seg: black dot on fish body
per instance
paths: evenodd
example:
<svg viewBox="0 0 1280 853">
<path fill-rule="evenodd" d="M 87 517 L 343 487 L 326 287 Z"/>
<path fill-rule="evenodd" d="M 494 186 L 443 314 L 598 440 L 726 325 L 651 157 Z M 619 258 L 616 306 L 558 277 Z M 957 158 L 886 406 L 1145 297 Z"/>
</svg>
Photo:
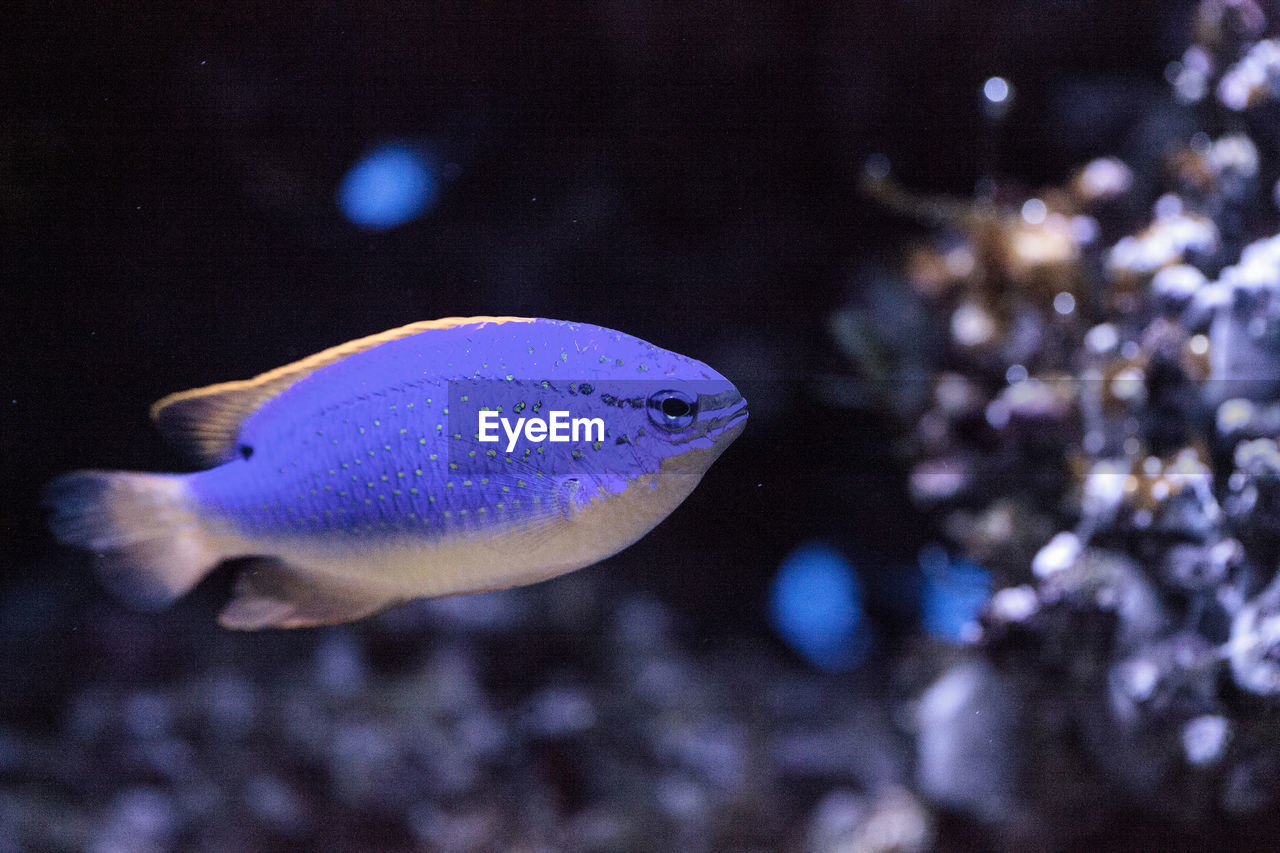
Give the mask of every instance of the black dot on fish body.
<svg viewBox="0 0 1280 853">
<path fill-rule="evenodd" d="M 238 446 L 239 452 L 243 459 L 247 461 L 251 458 L 254 452 L 254 447 L 243 444 Z"/>
</svg>

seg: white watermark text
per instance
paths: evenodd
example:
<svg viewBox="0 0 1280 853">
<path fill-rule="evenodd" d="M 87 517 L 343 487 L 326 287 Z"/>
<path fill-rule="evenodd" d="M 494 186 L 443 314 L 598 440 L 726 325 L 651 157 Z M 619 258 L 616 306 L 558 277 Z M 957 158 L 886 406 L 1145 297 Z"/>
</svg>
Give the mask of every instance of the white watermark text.
<svg viewBox="0 0 1280 853">
<path fill-rule="evenodd" d="M 602 418 L 571 418 L 569 411 L 553 410 L 546 419 L 540 417 L 516 418 L 514 426 L 509 418 L 501 417 L 497 411 L 479 411 L 478 416 L 478 440 L 482 442 L 498 442 L 501 438 L 497 431 L 500 425 L 507 438 L 506 453 L 512 453 L 522 432 L 526 440 L 532 443 L 547 441 L 556 442 L 603 441 L 605 436 L 605 425 Z"/>
</svg>

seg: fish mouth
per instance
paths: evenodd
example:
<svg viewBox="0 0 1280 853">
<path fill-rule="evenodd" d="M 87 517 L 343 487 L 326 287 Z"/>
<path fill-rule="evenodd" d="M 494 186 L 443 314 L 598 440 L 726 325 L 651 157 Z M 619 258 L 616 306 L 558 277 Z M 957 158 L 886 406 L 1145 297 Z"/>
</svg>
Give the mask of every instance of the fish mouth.
<svg viewBox="0 0 1280 853">
<path fill-rule="evenodd" d="M 702 412 L 710 412 L 728 409 L 738 404 L 746 403 L 736 388 L 731 387 L 717 394 L 697 394 L 698 410 Z"/>
<path fill-rule="evenodd" d="M 739 396 L 739 403 L 729 414 L 725 416 L 724 427 L 730 427 L 746 419 L 748 415 L 747 402 Z"/>
<path fill-rule="evenodd" d="M 717 412 L 716 416 L 707 422 L 706 434 L 718 437 L 731 430 L 740 431 L 748 415 L 747 402 L 735 388 L 713 395 L 700 395 L 698 402 L 700 412 Z"/>
</svg>

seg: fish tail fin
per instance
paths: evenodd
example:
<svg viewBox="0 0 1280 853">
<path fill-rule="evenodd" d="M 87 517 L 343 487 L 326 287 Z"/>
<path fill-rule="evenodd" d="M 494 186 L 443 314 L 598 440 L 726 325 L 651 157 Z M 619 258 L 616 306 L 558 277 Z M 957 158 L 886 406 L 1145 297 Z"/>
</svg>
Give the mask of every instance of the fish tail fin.
<svg viewBox="0 0 1280 853">
<path fill-rule="evenodd" d="M 227 555 L 221 552 L 191 503 L 187 476 L 106 471 L 77 471 L 55 478 L 45 489 L 43 500 L 53 511 L 49 527 L 60 542 L 96 552 L 98 575 L 106 587 L 131 606 L 146 610 L 162 609 L 193 587 Z"/>
</svg>

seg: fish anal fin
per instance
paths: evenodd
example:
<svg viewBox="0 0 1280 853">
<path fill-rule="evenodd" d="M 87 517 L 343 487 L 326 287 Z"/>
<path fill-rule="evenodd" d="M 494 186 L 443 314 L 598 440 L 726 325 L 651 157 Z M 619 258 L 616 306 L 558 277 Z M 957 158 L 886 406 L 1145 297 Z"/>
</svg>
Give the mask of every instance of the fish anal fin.
<svg viewBox="0 0 1280 853">
<path fill-rule="evenodd" d="M 263 373 L 251 379 L 225 382 L 171 394 L 154 403 L 149 413 L 159 429 L 169 440 L 189 453 L 199 462 L 212 465 L 228 461 L 235 456 L 237 438 L 241 425 L 248 416 L 296 382 L 319 369 L 386 342 L 433 330 L 445 330 L 467 325 L 514 322 L 533 322 L 533 318 L 486 316 L 448 318 L 417 322 L 335 346 L 287 365 Z"/>
<path fill-rule="evenodd" d="M 221 612 L 218 621 L 223 627 L 240 630 L 253 630 L 265 628 L 296 628 L 330 624 L 356 620 L 401 603 L 402 599 L 367 591 L 323 577 L 319 577 L 305 569 L 279 560 L 261 559 L 242 570 L 235 584 L 233 598 Z"/>
</svg>

